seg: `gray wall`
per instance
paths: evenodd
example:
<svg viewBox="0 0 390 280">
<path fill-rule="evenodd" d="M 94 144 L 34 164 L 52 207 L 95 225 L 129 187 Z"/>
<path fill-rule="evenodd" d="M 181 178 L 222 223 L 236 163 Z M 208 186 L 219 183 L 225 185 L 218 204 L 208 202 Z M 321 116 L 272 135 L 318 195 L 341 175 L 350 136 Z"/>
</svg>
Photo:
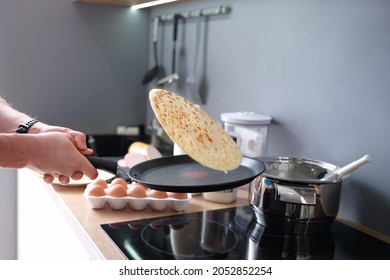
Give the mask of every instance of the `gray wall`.
<svg viewBox="0 0 390 280">
<path fill-rule="evenodd" d="M 375 160 L 355 172 L 343 187 L 340 215 L 386 234 L 390 234 L 389 207 L 390 189 L 387 182 L 388 159 L 390 155 L 387 138 L 390 134 L 389 90 L 390 86 L 390 2 L 385 0 L 200 0 L 152 10 L 152 15 L 175 11 L 186 11 L 195 7 L 207 8 L 226 3 L 232 7 L 232 13 L 226 16 L 212 17 L 203 25 L 205 37 L 204 66 L 208 97 L 204 110 L 217 119 L 221 112 L 246 110 L 267 114 L 275 119 L 270 129 L 268 155 L 288 155 L 315 158 L 343 166 L 369 152 Z M 147 64 L 150 35 L 150 18 L 146 11 L 131 15 L 127 9 L 107 6 L 82 5 L 62 0 L 0 1 L 0 92 L 19 108 L 48 122 L 68 126 L 92 133 L 111 133 L 117 125 L 144 122 L 147 88 L 140 85 L 143 74 L 153 63 Z M 195 26 L 193 19 L 180 28 L 179 44 L 182 48 L 179 71 L 181 76 L 185 77 L 192 62 L 193 41 Z M 172 27 L 168 22 L 163 25 L 161 36 L 163 40 L 161 51 L 166 72 L 170 71 Z M 186 94 L 182 78 L 176 91 Z"/>
<path fill-rule="evenodd" d="M 233 9 L 230 15 L 212 17 L 202 23 L 205 49 L 205 71 L 208 99 L 203 109 L 219 121 L 221 112 L 236 111 L 251 111 L 271 115 L 274 120 L 270 128 L 268 151 L 269 156 L 281 155 L 314 158 L 342 166 L 368 153 L 373 156 L 373 162 L 354 172 L 343 186 L 339 215 L 386 234 L 390 236 L 390 191 L 387 171 L 389 167 L 390 103 L 390 1 L 382 0 L 272 0 L 204 0 L 167 8 L 154 9 L 152 15 L 157 15 L 188 11 L 198 8 L 206 8 L 227 4 Z M 189 98 L 184 81 L 192 63 L 195 20 L 187 20 L 181 26 L 178 45 L 181 49 L 178 65 L 182 79 L 175 91 Z M 161 27 L 163 61 L 166 71 L 171 71 L 172 22 L 165 22 Z"/>
<path fill-rule="evenodd" d="M 145 89 L 141 84 L 142 75 L 147 70 L 147 44 L 149 37 L 149 11 L 132 12 L 126 8 L 107 6 L 78 4 L 68 0 L 39 0 L 33 1 L 15 0 L 13 1 L 0 1 L 0 93 L 21 110 L 36 116 L 43 121 L 55 124 L 69 126 L 90 133 L 113 133 L 117 125 L 127 125 L 144 123 L 146 98 Z"/>
</svg>

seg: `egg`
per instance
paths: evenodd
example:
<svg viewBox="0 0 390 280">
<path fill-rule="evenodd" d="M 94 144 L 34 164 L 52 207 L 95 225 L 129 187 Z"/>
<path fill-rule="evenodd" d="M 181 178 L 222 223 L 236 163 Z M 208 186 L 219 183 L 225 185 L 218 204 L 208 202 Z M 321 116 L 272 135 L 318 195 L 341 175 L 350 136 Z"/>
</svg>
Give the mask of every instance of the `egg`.
<svg viewBox="0 0 390 280">
<path fill-rule="evenodd" d="M 127 188 L 127 182 L 122 178 L 116 178 L 112 180 L 111 185 L 112 186 L 118 184 L 123 186 Z"/>
<path fill-rule="evenodd" d="M 98 178 L 94 180 L 89 184 L 94 185 L 98 185 L 102 187 L 103 188 L 107 188 L 108 186 L 107 182 L 104 180 L 100 178 Z"/>
<path fill-rule="evenodd" d="M 165 192 L 157 190 L 151 190 L 149 194 L 149 197 L 156 198 L 167 198 L 168 196 L 167 192 Z"/>
<path fill-rule="evenodd" d="M 104 196 L 105 194 L 105 189 L 99 185 L 91 185 L 85 190 L 85 194 L 89 196 Z"/>
<path fill-rule="evenodd" d="M 127 188 L 122 185 L 118 184 L 114 184 L 116 185 L 111 185 L 111 186 L 105 189 L 105 194 L 109 196 L 116 197 L 123 197 L 127 196 Z"/>
<path fill-rule="evenodd" d="M 188 194 L 186 193 L 179 193 L 172 192 L 168 193 L 168 195 L 170 198 L 179 199 L 186 199 L 188 198 Z"/>
<path fill-rule="evenodd" d="M 127 195 L 133 197 L 138 198 L 142 198 L 147 197 L 147 194 L 145 189 L 141 184 L 137 183 L 132 183 L 130 187 L 127 192 Z"/>
</svg>

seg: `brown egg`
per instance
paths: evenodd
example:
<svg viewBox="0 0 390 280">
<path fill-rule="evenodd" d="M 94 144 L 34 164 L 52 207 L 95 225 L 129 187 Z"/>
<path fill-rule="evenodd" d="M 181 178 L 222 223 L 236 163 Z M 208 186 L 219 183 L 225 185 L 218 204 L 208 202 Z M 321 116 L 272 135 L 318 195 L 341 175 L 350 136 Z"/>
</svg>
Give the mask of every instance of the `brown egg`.
<svg viewBox="0 0 390 280">
<path fill-rule="evenodd" d="M 122 178 L 116 178 L 112 180 L 111 185 L 112 186 L 118 184 L 123 186 L 127 188 L 127 182 Z"/>
<path fill-rule="evenodd" d="M 130 189 L 128 189 L 127 194 L 129 196 L 137 198 L 142 198 L 147 197 L 147 194 L 145 189 L 141 184 L 137 183 L 132 183 L 130 187 Z"/>
<path fill-rule="evenodd" d="M 107 188 L 108 186 L 107 182 L 104 180 L 100 178 L 98 178 L 94 180 L 91 183 L 91 185 L 98 185 L 104 188 Z"/>
<path fill-rule="evenodd" d="M 149 194 L 149 197 L 158 198 L 167 198 L 168 196 L 169 195 L 165 192 L 157 190 L 151 190 Z"/>
<path fill-rule="evenodd" d="M 168 195 L 170 198 L 179 199 L 186 199 L 188 198 L 188 194 L 186 193 L 179 193 L 172 192 L 168 193 Z"/>
<path fill-rule="evenodd" d="M 105 189 L 105 191 L 106 195 L 114 197 L 123 197 L 127 196 L 127 188 L 119 184 L 115 184 L 117 185 L 113 185 L 108 188 Z"/>
<path fill-rule="evenodd" d="M 104 188 L 99 185 L 90 185 L 86 188 L 85 193 L 86 195 L 91 196 L 104 196 L 105 194 Z"/>
</svg>

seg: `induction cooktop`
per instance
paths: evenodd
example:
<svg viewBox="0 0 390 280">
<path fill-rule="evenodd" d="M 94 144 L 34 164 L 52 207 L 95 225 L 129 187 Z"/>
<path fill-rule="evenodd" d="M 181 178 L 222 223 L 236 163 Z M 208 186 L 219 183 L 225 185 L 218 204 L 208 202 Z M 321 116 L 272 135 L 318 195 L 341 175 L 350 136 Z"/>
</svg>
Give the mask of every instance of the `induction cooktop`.
<svg viewBox="0 0 390 280">
<path fill-rule="evenodd" d="M 335 220 L 327 232 L 315 235 L 290 235 L 273 231 L 255 222 L 249 206 L 229 208 L 190 213 L 182 213 L 169 216 L 108 224 L 102 224 L 101 229 L 127 260 L 155 260 L 159 259 L 170 260 L 178 259 L 183 260 L 219 260 L 224 259 L 228 260 L 263 259 L 273 260 L 294 259 L 353 260 L 390 260 L 390 244 L 377 239 Z"/>
</svg>

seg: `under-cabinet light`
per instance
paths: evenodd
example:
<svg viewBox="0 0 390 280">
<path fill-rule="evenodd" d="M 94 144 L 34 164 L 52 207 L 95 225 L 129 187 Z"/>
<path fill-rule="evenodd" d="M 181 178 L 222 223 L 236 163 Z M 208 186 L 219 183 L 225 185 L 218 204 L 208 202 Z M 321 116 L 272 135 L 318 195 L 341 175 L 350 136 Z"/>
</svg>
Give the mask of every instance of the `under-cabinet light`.
<svg viewBox="0 0 390 280">
<path fill-rule="evenodd" d="M 156 1 L 152 1 L 144 3 L 131 6 L 132 11 L 133 10 L 136 10 L 145 8 L 158 5 L 165 4 L 171 2 L 178 1 L 176 0 L 158 0 Z"/>
</svg>

